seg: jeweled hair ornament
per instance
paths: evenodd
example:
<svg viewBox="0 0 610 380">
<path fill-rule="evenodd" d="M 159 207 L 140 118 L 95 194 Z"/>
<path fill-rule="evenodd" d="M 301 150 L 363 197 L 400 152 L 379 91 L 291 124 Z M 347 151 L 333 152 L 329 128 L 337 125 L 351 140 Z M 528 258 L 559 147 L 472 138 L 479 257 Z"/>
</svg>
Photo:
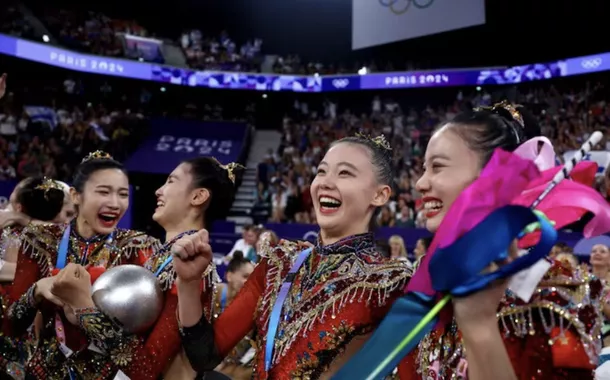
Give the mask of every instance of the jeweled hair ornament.
<svg viewBox="0 0 610 380">
<path fill-rule="evenodd" d="M 108 153 L 101 150 L 97 150 L 88 154 L 80 163 L 84 163 L 91 160 L 113 160 L 113 157 Z"/>
<path fill-rule="evenodd" d="M 237 163 L 233 162 L 230 163 L 226 165 L 219 165 L 228 172 L 227 173 L 228 177 L 233 184 L 235 184 L 236 179 L 235 170 L 237 169 L 241 169 L 245 168 L 241 165 Z"/>
<path fill-rule="evenodd" d="M 391 151 L 392 149 L 389 143 L 383 134 L 380 135 L 374 138 L 369 135 L 367 135 L 360 133 L 356 133 L 356 137 L 361 138 L 367 140 L 371 142 L 378 147 L 384 150 Z"/>
<path fill-rule="evenodd" d="M 510 103 L 506 100 L 504 100 L 498 103 L 497 103 L 490 107 L 478 107 L 473 110 L 476 111 L 486 110 L 497 114 L 499 110 L 503 109 L 509 113 L 514 121 L 516 121 L 523 129 L 525 126 L 524 120 L 521 114 L 517 109 L 517 106 Z"/>
<path fill-rule="evenodd" d="M 59 190 L 63 192 L 63 188 L 61 184 L 58 182 L 50 178 L 46 177 L 44 177 L 42 183 L 36 186 L 35 189 L 37 190 L 41 190 L 44 192 L 44 196 L 48 201 L 48 192 L 53 189 Z"/>
</svg>

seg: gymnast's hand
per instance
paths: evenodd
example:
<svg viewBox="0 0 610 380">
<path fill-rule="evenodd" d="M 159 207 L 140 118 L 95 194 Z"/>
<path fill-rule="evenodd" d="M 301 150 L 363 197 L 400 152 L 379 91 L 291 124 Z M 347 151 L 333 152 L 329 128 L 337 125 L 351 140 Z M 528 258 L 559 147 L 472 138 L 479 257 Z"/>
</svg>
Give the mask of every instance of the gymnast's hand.
<svg viewBox="0 0 610 380">
<path fill-rule="evenodd" d="M 454 314 L 458 325 L 460 329 L 464 333 L 480 331 L 481 328 L 492 325 L 497 326 L 497 320 L 496 313 L 510 281 L 510 277 L 508 278 L 499 280 L 491 284 L 486 288 L 465 297 L 453 299 Z M 519 250 L 515 239 L 508 250 L 509 256 L 504 262 L 499 265 L 506 265 L 518 257 Z M 491 272 L 498 269 L 498 264 L 493 264 L 486 270 Z"/>
<path fill-rule="evenodd" d="M 55 280 L 51 289 L 51 293 L 56 297 L 63 301 L 64 305 L 68 305 L 74 309 L 93 307 L 95 306 L 91 296 L 91 278 L 89 272 L 81 265 L 70 263 L 55 276 Z"/>
<path fill-rule="evenodd" d="M 183 237 L 174 243 L 171 249 L 173 257 L 173 265 L 179 279 L 184 282 L 200 281 L 204 273 L 212 261 L 213 255 L 211 247 L 209 243 L 209 235 L 207 230 L 203 229 L 195 234 Z"/>
</svg>

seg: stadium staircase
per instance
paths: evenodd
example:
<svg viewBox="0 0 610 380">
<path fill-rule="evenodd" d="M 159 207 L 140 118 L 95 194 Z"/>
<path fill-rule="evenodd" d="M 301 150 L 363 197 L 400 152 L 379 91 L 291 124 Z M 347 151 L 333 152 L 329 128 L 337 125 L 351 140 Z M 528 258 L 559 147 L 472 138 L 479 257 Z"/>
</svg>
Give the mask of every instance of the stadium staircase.
<svg viewBox="0 0 610 380">
<path fill-rule="evenodd" d="M 235 222 L 236 226 L 236 232 L 240 234 L 242 226 L 253 223 L 254 219 L 252 215 L 255 203 L 257 182 L 257 167 L 259 163 L 263 161 L 269 150 L 276 152 L 280 146 L 281 140 L 281 132 L 270 130 L 257 130 L 255 133 L 247 161 L 246 169 L 244 173 L 240 187 L 238 189 L 228 220 Z"/>
</svg>

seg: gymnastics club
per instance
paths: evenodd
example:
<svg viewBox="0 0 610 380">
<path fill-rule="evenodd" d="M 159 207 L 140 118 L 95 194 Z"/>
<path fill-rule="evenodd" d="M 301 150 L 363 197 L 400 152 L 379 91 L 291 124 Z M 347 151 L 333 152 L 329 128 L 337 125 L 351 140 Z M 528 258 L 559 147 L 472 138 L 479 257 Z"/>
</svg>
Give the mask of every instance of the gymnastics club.
<svg viewBox="0 0 610 380">
<path fill-rule="evenodd" d="M 569 176 L 569 174 L 574 168 L 593 148 L 596 145 L 602 140 L 603 134 L 599 131 L 595 131 L 568 162 L 566 162 L 562 170 L 557 173 L 549 184 L 536 200 L 532 204 L 529 208 L 535 209 L 541 202 L 561 181 Z"/>
<path fill-rule="evenodd" d="M 583 160 L 586 155 L 602 140 L 603 135 L 600 131 L 595 131 L 570 160 L 564 164 L 562 170 L 557 173 L 549 184 L 536 200 L 532 204 L 530 207 L 533 211 L 551 191 L 563 180 L 569 177 L 570 173 L 579 162 Z M 409 342 L 428 324 L 432 321 L 435 317 L 452 298 L 450 294 L 443 297 L 422 319 L 415 327 L 388 356 L 383 362 L 378 365 L 365 380 L 374 380 L 380 375 L 382 368 L 392 361 Z"/>
</svg>

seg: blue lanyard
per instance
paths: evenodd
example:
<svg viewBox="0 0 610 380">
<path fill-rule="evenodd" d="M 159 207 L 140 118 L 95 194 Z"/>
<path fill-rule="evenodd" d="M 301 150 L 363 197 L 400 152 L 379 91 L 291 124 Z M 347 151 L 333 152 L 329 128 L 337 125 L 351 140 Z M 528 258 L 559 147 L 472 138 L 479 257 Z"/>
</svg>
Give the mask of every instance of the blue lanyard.
<svg viewBox="0 0 610 380">
<path fill-rule="evenodd" d="M 171 248 L 175 242 L 184 236 L 189 235 L 193 235 L 191 234 L 197 233 L 197 230 L 189 230 L 179 234 L 164 245 L 159 254 L 159 256 Z M 173 255 L 170 254 L 158 268 L 155 272 L 155 276 L 159 276 L 167 266 L 171 263 L 173 259 Z"/>
<path fill-rule="evenodd" d="M 173 255 L 169 255 L 165 260 L 159 267 L 155 273 L 155 277 L 156 275 L 158 277 L 168 265 L 169 265 L 171 261 L 172 263 Z"/>
<path fill-rule="evenodd" d="M 269 321 L 268 330 L 266 336 L 265 363 L 265 369 L 268 373 L 272 365 L 275 340 L 277 334 L 277 330 L 282 312 L 285 299 L 288 295 L 295 277 L 300 268 L 313 251 L 312 247 L 301 252 L 300 253 L 292 267 L 289 271 L 281 287 L 272 309 Z"/>
<path fill-rule="evenodd" d="M 222 313 L 226 307 L 228 295 L 228 285 L 223 287 L 221 292 L 220 307 L 221 308 L 220 312 Z"/>
<path fill-rule="evenodd" d="M 67 262 L 67 258 L 69 249 L 69 241 L 71 230 L 71 225 L 68 225 L 65 230 L 61 239 L 58 251 L 58 255 L 56 263 L 56 269 L 62 269 L 66 266 Z"/>
<path fill-rule="evenodd" d="M 59 245 L 58 251 L 58 255 L 55 267 L 57 269 L 63 269 L 67 265 L 67 261 L 69 249 L 71 229 L 71 225 L 68 225 L 64 231 L 62 238 Z M 87 247 L 81 259 L 80 265 L 85 265 L 87 260 L 88 252 L 88 247 Z M 114 238 L 115 232 L 113 231 L 107 238 L 105 244 L 111 244 Z"/>
</svg>

